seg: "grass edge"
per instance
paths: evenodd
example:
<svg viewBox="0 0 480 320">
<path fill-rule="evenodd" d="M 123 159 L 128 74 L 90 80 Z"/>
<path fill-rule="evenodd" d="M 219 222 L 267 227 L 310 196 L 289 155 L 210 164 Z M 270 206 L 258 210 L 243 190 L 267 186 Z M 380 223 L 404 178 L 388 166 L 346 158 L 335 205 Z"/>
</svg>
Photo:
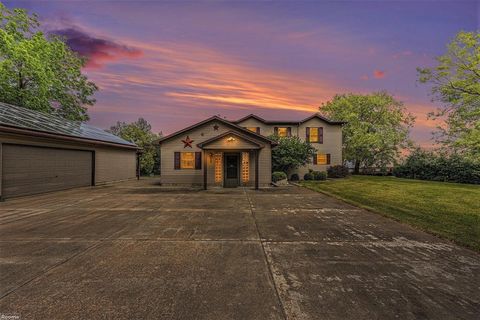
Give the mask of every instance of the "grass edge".
<svg viewBox="0 0 480 320">
<path fill-rule="evenodd" d="M 321 193 L 334 198 L 340 200 L 344 202 L 366 210 L 372 213 L 377 214 L 392 220 L 416 230 L 422 231 L 431 235 L 439 239 L 444 240 L 467 249 L 476 253 L 480 253 L 480 249 L 462 242 L 457 241 L 454 239 L 435 232 L 436 231 L 426 229 L 420 226 L 408 223 L 386 213 L 374 208 L 355 201 L 348 199 L 336 194 L 323 190 L 317 190 L 304 185 L 301 182 L 294 184 L 300 187 L 316 192 Z"/>
</svg>

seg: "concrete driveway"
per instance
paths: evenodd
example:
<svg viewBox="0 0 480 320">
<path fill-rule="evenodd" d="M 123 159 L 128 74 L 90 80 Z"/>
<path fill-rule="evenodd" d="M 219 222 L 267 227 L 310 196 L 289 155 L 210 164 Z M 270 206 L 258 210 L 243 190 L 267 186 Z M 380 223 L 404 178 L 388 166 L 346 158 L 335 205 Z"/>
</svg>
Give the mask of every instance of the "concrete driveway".
<svg viewBox="0 0 480 320">
<path fill-rule="evenodd" d="M 153 180 L 142 180 L 101 187 L 79 189 L 12 200 L 0 204 L 0 315 L 18 315 L 22 319 L 330 319 L 416 319 L 421 318 L 444 319 L 478 319 L 480 312 L 480 255 L 383 217 L 351 206 L 321 194 L 295 187 L 289 187 L 258 191 L 241 189 L 198 191 L 166 191 L 155 185 Z"/>
</svg>

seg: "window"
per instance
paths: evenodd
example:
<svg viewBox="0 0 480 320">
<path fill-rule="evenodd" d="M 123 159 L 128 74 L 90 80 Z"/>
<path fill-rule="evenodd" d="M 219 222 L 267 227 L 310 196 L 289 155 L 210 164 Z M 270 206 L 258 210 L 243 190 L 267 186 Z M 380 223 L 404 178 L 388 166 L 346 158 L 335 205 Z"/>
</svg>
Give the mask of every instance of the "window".
<svg viewBox="0 0 480 320">
<path fill-rule="evenodd" d="M 222 165 L 222 153 L 215 153 L 214 156 L 214 170 L 215 182 L 217 183 L 222 181 L 222 174 L 223 170 Z"/>
<path fill-rule="evenodd" d="M 174 152 L 174 168 L 175 170 L 186 169 L 193 169 L 198 170 L 202 169 L 202 152 Z"/>
<path fill-rule="evenodd" d="M 310 128 L 310 142 L 318 142 L 318 128 Z"/>
<path fill-rule="evenodd" d="M 277 135 L 280 137 L 286 137 L 290 136 L 290 127 L 278 127 L 277 130 Z"/>
<path fill-rule="evenodd" d="M 242 180 L 245 184 L 246 183 L 249 181 L 249 152 L 242 152 Z"/>
<path fill-rule="evenodd" d="M 323 127 L 307 127 L 306 130 L 306 138 L 307 142 L 319 143 L 323 143 Z"/>
<path fill-rule="evenodd" d="M 259 134 L 260 132 L 260 127 L 243 127 L 246 129 L 252 132 Z"/>
<path fill-rule="evenodd" d="M 330 164 L 331 160 L 330 158 L 330 154 L 316 154 L 313 160 L 313 164 L 322 165 L 326 165 Z"/>
<path fill-rule="evenodd" d="M 195 167 L 195 153 L 193 152 L 181 152 L 180 155 L 180 168 L 183 169 L 194 169 Z"/>
<path fill-rule="evenodd" d="M 327 155 L 325 154 L 317 154 L 317 164 L 322 165 L 327 164 Z"/>
</svg>

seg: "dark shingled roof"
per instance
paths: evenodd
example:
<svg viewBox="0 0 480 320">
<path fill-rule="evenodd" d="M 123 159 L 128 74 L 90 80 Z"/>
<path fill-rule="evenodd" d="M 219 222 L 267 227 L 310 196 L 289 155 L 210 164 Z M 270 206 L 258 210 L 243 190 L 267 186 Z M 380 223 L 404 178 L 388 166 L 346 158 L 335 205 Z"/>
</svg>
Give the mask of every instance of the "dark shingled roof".
<svg viewBox="0 0 480 320">
<path fill-rule="evenodd" d="M 340 125 L 345 124 L 348 122 L 340 121 L 334 121 L 327 118 L 318 113 L 316 113 L 304 119 L 300 120 L 266 120 L 254 114 L 250 114 L 244 117 L 232 122 L 237 124 L 250 118 L 253 118 L 263 123 L 268 124 L 287 124 L 298 125 L 314 118 L 318 118 L 330 124 L 335 125 Z"/>
<path fill-rule="evenodd" d="M 95 127 L 81 122 L 68 120 L 52 115 L 0 102 L 0 126 L 23 129 L 36 132 L 46 133 L 69 137 L 103 142 L 116 144 L 133 147 L 137 146 L 133 143 L 125 140 L 117 136 Z"/>
</svg>

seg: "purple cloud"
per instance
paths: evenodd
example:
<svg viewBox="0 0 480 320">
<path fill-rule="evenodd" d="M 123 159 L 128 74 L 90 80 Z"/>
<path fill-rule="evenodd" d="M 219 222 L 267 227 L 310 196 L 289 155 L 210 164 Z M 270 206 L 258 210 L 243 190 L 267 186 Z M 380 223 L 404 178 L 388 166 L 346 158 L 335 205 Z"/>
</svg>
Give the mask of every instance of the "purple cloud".
<svg viewBox="0 0 480 320">
<path fill-rule="evenodd" d="M 125 58 L 137 58 L 143 56 L 143 51 L 137 48 L 118 43 L 111 40 L 99 38 L 88 34 L 78 29 L 72 27 L 51 31 L 50 33 L 64 37 L 68 46 L 82 56 L 87 57 L 88 61 L 86 67 L 89 68 L 102 68 L 106 63 L 119 60 Z"/>
</svg>

